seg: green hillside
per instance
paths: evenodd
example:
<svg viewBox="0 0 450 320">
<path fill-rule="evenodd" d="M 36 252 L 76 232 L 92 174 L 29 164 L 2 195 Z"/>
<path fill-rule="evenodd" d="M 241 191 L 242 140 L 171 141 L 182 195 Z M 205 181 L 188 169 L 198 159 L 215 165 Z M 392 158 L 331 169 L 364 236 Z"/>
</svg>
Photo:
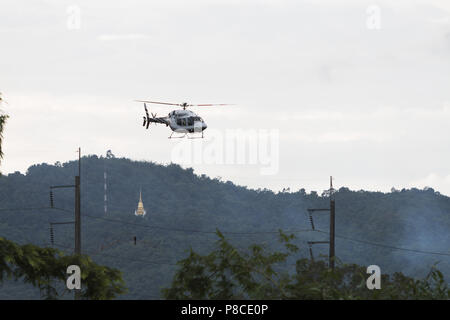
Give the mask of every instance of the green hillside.
<svg viewBox="0 0 450 320">
<path fill-rule="evenodd" d="M 82 247 L 96 262 L 122 270 L 129 292 L 123 299 L 156 299 L 161 297 L 160 289 L 169 286 L 176 269 L 175 263 L 186 256 L 190 247 L 200 253 L 208 253 L 218 238 L 214 233 L 217 228 L 237 247 L 244 248 L 254 242 L 278 249 L 277 229 L 296 235 L 294 243 L 301 247 L 297 258 L 310 256 L 306 240 L 327 240 L 327 233 L 304 231 L 311 228 L 307 215 L 307 208 L 328 206 L 328 198 L 324 194 L 313 192 L 308 194 L 304 191 L 274 193 L 268 190 L 251 190 L 226 181 L 195 175 L 192 169 L 183 169 L 177 165 L 161 165 L 149 162 L 140 162 L 124 159 L 91 156 L 82 158 L 81 188 L 82 214 Z M 431 189 L 421 190 L 416 189 L 396 191 L 389 193 L 357 191 L 341 188 L 336 193 L 336 254 L 340 261 L 365 265 L 377 264 L 385 274 L 399 271 L 409 276 L 424 277 L 435 262 L 448 280 L 450 273 L 450 256 L 423 252 L 450 253 L 450 199 Z M 49 222 L 73 221 L 74 198 L 72 189 L 54 190 L 54 206 L 65 210 L 49 209 L 49 186 L 73 184 L 78 167 L 77 161 L 54 165 L 43 164 L 31 166 L 25 174 L 17 173 L 0 177 L 0 236 L 22 244 L 30 242 L 42 246 L 50 246 Z M 39 298 L 39 292 L 30 286 L 7 280 L 0 288 L 0 299 L 22 299 Z M 54 227 L 55 247 L 71 252 L 73 247 L 73 225 L 59 225 Z M 315 227 L 326 232 L 328 227 L 328 215 L 323 213 L 314 217 Z M 139 197 L 140 188 L 147 215 L 137 218 L 134 213 Z M 108 215 L 104 214 L 104 172 L 107 174 Z M 327 245 L 316 245 L 313 249 L 316 258 L 327 254 Z M 292 265 L 289 260 L 284 269 L 291 271 Z"/>
</svg>

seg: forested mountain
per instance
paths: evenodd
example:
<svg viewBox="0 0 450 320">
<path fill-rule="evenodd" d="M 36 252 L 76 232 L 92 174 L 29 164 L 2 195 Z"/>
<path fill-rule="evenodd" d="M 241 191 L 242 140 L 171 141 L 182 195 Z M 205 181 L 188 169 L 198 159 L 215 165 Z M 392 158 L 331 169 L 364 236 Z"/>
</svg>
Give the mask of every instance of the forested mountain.
<svg viewBox="0 0 450 320">
<path fill-rule="evenodd" d="M 89 156 L 82 158 L 81 182 L 82 250 L 98 263 L 120 269 L 129 291 L 123 299 L 155 299 L 161 297 L 160 288 L 169 286 L 176 269 L 175 262 L 187 256 L 189 248 L 205 254 L 212 248 L 217 238 L 214 233 L 217 228 L 237 247 L 244 248 L 253 242 L 277 249 L 277 229 L 296 235 L 294 243 L 301 247 L 297 257 L 309 257 L 308 240 L 328 240 L 326 233 L 306 231 L 311 228 L 306 209 L 313 207 L 327 207 L 329 199 L 326 194 L 303 191 L 274 193 L 268 190 L 251 190 L 228 181 L 195 175 L 192 169 L 183 169 L 177 165 L 165 165 L 108 157 Z M 377 264 L 385 274 L 399 271 L 409 276 L 423 277 L 435 262 L 448 280 L 450 272 L 450 256 L 437 253 L 450 253 L 450 199 L 431 189 L 420 190 L 416 189 L 396 191 L 389 193 L 358 191 L 341 188 L 335 193 L 336 205 L 336 255 L 342 262 L 366 265 Z M 43 164 L 31 166 L 25 174 L 19 172 L 0 177 L 0 236 L 22 244 L 30 242 L 42 246 L 50 246 L 49 222 L 73 221 L 74 193 L 72 189 L 54 189 L 54 206 L 60 209 L 50 209 L 49 186 L 73 184 L 78 168 L 78 161 L 55 165 Z M 33 287 L 17 282 L 6 281 L 0 288 L 0 299 L 14 298 L 19 299 L 39 298 L 39 293 Z M 54 247 L 71 253 L 73 246 L 73 225 L 54 225 Z M 316 229 L 328 231 L 328 213 L 314 215 Z M 134 216 L 140 189 L 147 214 L 143 217 Z M 327 245 L 315 245 L 313 251 L 316 258 L 327 254 Z M 108 214 L 104 214 L 104 172 L 106 172 Z M 292 268 L 289 262 L 284 267 L 288 272 Z"/>
</svg>

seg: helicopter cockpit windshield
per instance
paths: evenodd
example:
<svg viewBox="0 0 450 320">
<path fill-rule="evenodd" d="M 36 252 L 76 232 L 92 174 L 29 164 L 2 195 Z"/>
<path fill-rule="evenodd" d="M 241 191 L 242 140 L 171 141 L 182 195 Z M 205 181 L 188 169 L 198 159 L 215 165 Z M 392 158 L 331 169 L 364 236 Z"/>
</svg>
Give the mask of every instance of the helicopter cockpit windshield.
<svg viewBox="0 0 450 320">
<path fill-rule="evenodd" d="M 195 116 L 190 116 L 192 117 L 182 118 L 177 119 L 177 124 L 180 126 L 194 126 L 196 122 L 200 122 L 203 123 L 203 119 L 201 117 Z"/>
</svg>

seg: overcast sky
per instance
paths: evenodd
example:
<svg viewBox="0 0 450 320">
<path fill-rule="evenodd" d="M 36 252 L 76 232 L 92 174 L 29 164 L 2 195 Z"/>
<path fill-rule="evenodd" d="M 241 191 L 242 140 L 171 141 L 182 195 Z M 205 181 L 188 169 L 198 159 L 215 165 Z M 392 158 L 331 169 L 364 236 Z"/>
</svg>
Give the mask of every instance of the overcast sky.
<svg viewBox="0 0 450 320">
<path fill-rule="evenodd" d="M 450 196 L 450 1 L 242 1 L 121 1 L 40 1 L 2 0 L 0 10 L 0 91 L 8 102 L 3 108 L 10 116 L 5 132 L 3 173 L 24 172 L 32 164 L 76 159 L 76 149 L 81 146 L 83 154 L 105 154 L 109 148 L 117 156 L 163 163 L 177 162 L 173 151 L 183 145 L 207 151 L 209 141 L 226 136 L 228 130 L 269 130 L 279 143 L 270 145 L 279 167 L 275 174 L 263 175 L 261 159 L 256 163 L 180 163 L 185 167 L 193 166 L 196 171 L 255 188 L 323 190 L 327 188 L 329 175 L 334 175 L 336 187 L 344 186 L 355 189 L 388 191 L 392 188 L 431 187 Z M 208 124 L 204 140 L 167 139 L 171 132 L 165 126 L 153 126 L 147 131 L 142 126 L 143 106 L 133 99 L 149 99 L 173 102 L 210 103 L 234 103 L 229 107 L 194 109 Z M 164 106 L 151 106 L 152 111 L 162 116 L 173 110 Z"/>
</svg>

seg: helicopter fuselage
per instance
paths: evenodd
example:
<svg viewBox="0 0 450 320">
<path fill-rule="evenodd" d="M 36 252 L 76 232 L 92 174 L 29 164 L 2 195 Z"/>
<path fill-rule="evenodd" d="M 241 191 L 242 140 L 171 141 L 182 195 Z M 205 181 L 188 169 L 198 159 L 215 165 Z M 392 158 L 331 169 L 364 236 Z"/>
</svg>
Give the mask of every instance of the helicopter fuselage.
<svg viewBox="0 0 450 320">
<path fill-rule="evenodd" d="M 182 109 L 184 110 L 175 110 L 169 113 L 167 118 L 168 124 L 172 131 L 185 133 L 186 132 L 192 133 L 195 132 L 201 132 L 207 128 L 207 126 L 203 119 L 197 115 L 193 111 Z"/>
<path fill-rule="evenodd" d="M 195 106 L 205 106 L 226 105 L 224 104 L 201 104 L 193 105 L 185 103 L 179 104 L 141 100 L 135 100 L 144 103 L 145 116 L 143 118 L 143 126 L 148 130 L 151 123 L 158 124 L 163 124 L 169 127 L 173 131 L 169 138 L 171 138 L 174 132 L 180 133 L 184 134 L 180 137 L 174 137 L 176 138 L 180 138 L 188 136 L 188 138 L 199 138 L 194 135 L 189 135 L 187 134 L 197 132 L 201 133 L 201 138 L 203 138 L 203 132 L 207 127 L 207 126 L 203 119 L 193 112 L 185 109 L 188 107 Z M 184 109 L 175 110 L 171 111 L 166 117 L 157 117 L 156 113 L 149 113 L 146 103 L 159 104 L 175 106 L 180 106 Z"/>
</svg>

